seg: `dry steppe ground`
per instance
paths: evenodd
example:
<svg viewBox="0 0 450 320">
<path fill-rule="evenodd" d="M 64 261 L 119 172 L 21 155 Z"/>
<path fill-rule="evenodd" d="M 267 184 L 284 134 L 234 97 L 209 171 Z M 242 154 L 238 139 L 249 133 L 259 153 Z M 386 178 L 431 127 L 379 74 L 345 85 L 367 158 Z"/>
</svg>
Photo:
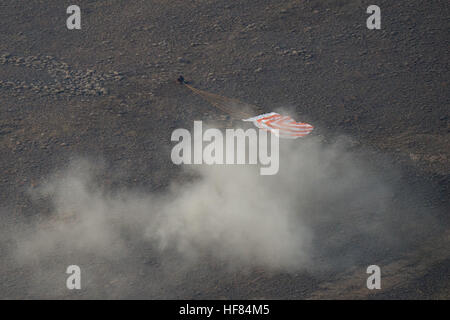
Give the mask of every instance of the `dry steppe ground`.
<svg viewBox="0 0 450 320">
<path fill-rule="evenodd" d="M 400 183 L 409 187 L 399 197 L 406 203 L 438 222 L 439 228 L 429 230 L 426 237 L 399 255 L 386 255 L 383 265 L 383 291 L 370 291 L 365 288 L 365 265 L 359 265 L 324 274 L 270 272 L 261 269 L 245 273 L 223 270 L 212 261 L 185 272 L 172 271 L 173 281 L 170 286 L 148 289 L 154 278 L 152 252 L 142 244 L 130 247 L 131 262 L 109 264 L 100 258 L 85 257 L 88 270 L 101 269 L 104 277 L 95 278 L 102 287 L 77 293 L 47 289 L 46 281 L 54 281 L 43 274 L 37 287 L 34 266 L 22 266 L 0 258 L 0 298 L 255 298 L 300 299 L 323 298 L 450 299 L 449 158 L 449 28 L 450 6 L 448 1 L 376 1 L 382 11 L 382 30 L 367 30 L 366 23 L 368 1 L 304 0 L 270 1 L 185 0 L 139 0 L 75 1 L 82 9 L 82 29 L 69 31 L 66 27 L 68 1 L 23 1 L 1 0 L 0 5 L 0 200 L 3 227 L 12 219 L 34 219 L 37 214 L 50 211 L 43 202 L 36 204 L 28 195 L 29 190 L 74 158 L 103 159 L 108 169 L 98 182 L 107 187 L 162 192 L 175 179 L 184 180 L 183 173 L 170 160 L 170 133 L 177 127 L 191 128 L 193 120 L 222 117 L 222 113 L 174 82 L 181 73 L 196 87 L 258 105 L 266 112 L 283 106 L 295 111 L 295 118 L 315 124 L 314 134 L 327 141 L 339 135 L 349 137 L 357 148 L 370 150 L 374 162 L 387 160 L 400 174 Z M 63 270 L 57 281 L 65 281 L 64 258 L 54 257 L 53 264 Z M 4 240 L 0 255 L 9 255 Z"/>
</svg>

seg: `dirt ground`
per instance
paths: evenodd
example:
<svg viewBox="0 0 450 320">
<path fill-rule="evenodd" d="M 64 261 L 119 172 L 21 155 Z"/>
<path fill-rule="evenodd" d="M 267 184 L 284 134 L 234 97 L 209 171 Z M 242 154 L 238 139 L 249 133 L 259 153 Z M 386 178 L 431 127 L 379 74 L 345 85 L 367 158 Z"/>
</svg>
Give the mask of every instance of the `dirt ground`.
<svg viewBox="0 0 450 320">
<path fill-rule="evenodd" d="M 253 0 L 247 1 L 205 0 L 185 1 L 145 0 L 77 1 L 82 13 L 82 30 L 67 30 L 66 23 L 68 2 L 31 0 L 26 3 L 5 0 L 0 3 L 0 202 L 3 228 L 12 219 L 35 219 L 37 214 L 50 211 L 44 204 L 36 204 L 28 195 L 28 191 L 75 157 L 102 158 L 109 169 L 99 182 L 112 188 L 129 188 L 162 193 L 174 179 L 184 180 L 183 173 L 170 160 L 170 134 L 176 128 L 191 128 L 194 120 L 223 117 L 222 113 L 175 82 L 181 73 L 196 87 L 257 105 L 267 112 L 286 106 L 295 111 L 297 118 L 315 125 L 314 134 L 327 139 L 340 135 L 350 137 L 357 148 L 371 150 L 374 162 L 381 156 L 399 171 L 401 183 L 409 187 L 400 197 L 423 214 L 434 218 L 439 226 L 428 231 L 426 238 L 399 255 L 387 254 L 379 259 L 383 272 L 383 289 L 370 291 L 365 286 L 365 264 L 325 274 L 271 272 L 264 270 L 242 272 L 221 270 L 217 264 L 206 262 L 186 272 L 173 271 L 174 280 L 170 286 L 148 289 L 147 282 L 153 279 L 147 270 L 153 270 L 152 251 L 143 244 L 131 245 L 133 269 L 117 262 L 112 269 L 102 258 L 84 257 L 88 270 L 103 269 L 105 278 L 97 279 L 103 287 L 75 293 L 62 290 L 50 291 L 45 281 L 64 281 L 65 257 L 54 257 L 53 265 L 61 265 L 62 274 L 54 279 L 41 277 L 42 289 L 35 285 L 33 266 L 18 265 L 0 257 L 0 298 L 200 298 L 223 299 L 235 298 L 314 299 L 450 299 L 449 158 L 450 154 L 449 89 L 449 28 L 450 6 L 448 1 L 377 1 L 382 17 L 382 30 L 368 30 L 366 7 L 373 3 L 361 0 L 335 1 L 288 0 L 284 1 Z M 117 179 L 113 172 L 126 172 Z M 4 245 L 0 254 L 8 255 Z"/>
</svg>

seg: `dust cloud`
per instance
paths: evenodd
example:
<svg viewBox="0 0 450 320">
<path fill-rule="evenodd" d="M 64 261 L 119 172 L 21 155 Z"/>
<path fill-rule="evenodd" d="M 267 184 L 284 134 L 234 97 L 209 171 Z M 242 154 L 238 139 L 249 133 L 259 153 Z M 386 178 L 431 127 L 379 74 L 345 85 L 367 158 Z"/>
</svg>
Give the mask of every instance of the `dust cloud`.
<svg viewBox="0 0 450 320">
<path fill-rule="evenodd" d="M 2 221 L 2 275 L 12 281 L 8 274 L 25 273 L 24 279 L 36 287 L 27 291 L 30 296 L 41 295 L 51 287 L 51 296 L 65 295 L 63 265 L 74 264 L 89 265 L 86 274 L 96 295 L 103 297 L 118 297 L 139 295 L 139 276 L 151 270 L 146 297 L 159 297 L 190 270 L 197 270 L 201 266 L 211 273 L 204 264 L 215 263 L 230 272 L 249 272 L 256 269 L 271 272 L 318 272 L 348 267 L 360 263 L 374 264 L 389 249 L 391 254 L 405 245 L 417 220 L 413 211 L 398 204 L 394 199 L 399 192 L 398 173 L 383 164 L 374 165 L 370 155 L 355 148 L 349 139 L 339 138 L 327 143 L 317 135 L 294 141 L 280 140 L 280 172 L 273 176 L 261 176 L 257 165 L 187 166 L 183 169 L 193 178 L 178 184 L 175 180 L 164 193 L 152 193 L 141 190 L 115 190 L 104 185 L 99 177 L 105 168 L 94 161 L 81 159 L 71 163 L 63 170 L 58 171 L 29 194 L 35 203 L 46 201 L 51 209 L 44 215 L 37 211 L 34 221 Z M 96 282 L 105 281 L 118 290 L 94 288 Z M 58 290 L 48 283 L 60 282 Z M 60 278 L 53 279 L 50 273 L 60 274 Z M 169 297 L 177 296 L 166 292 Z"/>
</svg>

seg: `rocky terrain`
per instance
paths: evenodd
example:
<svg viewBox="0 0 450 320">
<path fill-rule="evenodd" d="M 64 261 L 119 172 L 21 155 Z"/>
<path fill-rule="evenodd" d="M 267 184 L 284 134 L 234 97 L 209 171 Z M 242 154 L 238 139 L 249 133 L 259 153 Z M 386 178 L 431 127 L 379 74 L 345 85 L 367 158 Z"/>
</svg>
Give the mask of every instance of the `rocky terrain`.
<svg viewBox="0 0 450 320">
<path fill-rule="evenodd" d="M 244 272 L 223 270 L 217 262 L 208 260 L 190 271 L 172 270 L 170 285 L 149 288 L 147 284 L 165 275 L 152 250 L 143 244 L 130 243 L 130 260 L 123 264 L 88 255 L 81 258 L 101 286 L 78 293 L 48 289 L 54 281 L 64 281 L 67 256 L 56 256 L 39 266 L 15 264 L 9 257 L 8 240 L 1 236 L 0 259 L 0 298 L 248 298 L 303 299 L 325 298 L 378 299 L 450 299 L 449 172 L 450 141 L 449 102 L 449 28 L 450 6 L 448 1 L 378 1 L 382 14 L 382 30 L 368 30 L 366 8 L 373 3 L 361 0 L 337 1 L 332 0 L 244 1 L 208 0 L 184 1 L 151 0 L 78 1 L 82 14 L 82 30 L 67 30 L 66 25 L 68 2 L 29 0 L 26 5 L 15 1 L 3 0 L 0 5 L 0 222 L 3 230 L 10 229 L 10 221 L 41 221 L 52 211 L 46 202 L 33 200 L 28 194 L 56 171 L 67 166 L 72 159 L 85 158 L 103 161 L 107 169 L 99 178 L 100 184 L 115 189 L 130 189 L 153 193 L 164 192 L 173 181 L 182 182 L 190 179 L 170 161 L 170 134 L 176 128 L 191 128 L 195 119 L 224 119 L 224 115 L 177 83 L 175 79 L 182 74 L 196 87 L 260 106 L 263 112 L 285 107 L 296 112 L 295 118 L 315 125 L 314 134 L 328 142 L 340 135 L 350 138 L 355 149 L 367 151 L 375 166 L 385 161 L 399 172 L 399 185 L 406 186 L 397 197 L 406 208 L 434 221 L 425 237 L 400 254 L 388 252 L 377 260 L 383 263 L 386 277 L 381 291 L 365 289 L 365 264 L 359 264 L 324 274 L 273 272 L 261 269 Z M 55 279 L 41 271 L 49 266 L 61 267 L 62 273 Z M 36 285 L 36 270 L 40 270 L 42 288 Z M 91 270 L 102 270 L 101 276 Z"/>
</svg>

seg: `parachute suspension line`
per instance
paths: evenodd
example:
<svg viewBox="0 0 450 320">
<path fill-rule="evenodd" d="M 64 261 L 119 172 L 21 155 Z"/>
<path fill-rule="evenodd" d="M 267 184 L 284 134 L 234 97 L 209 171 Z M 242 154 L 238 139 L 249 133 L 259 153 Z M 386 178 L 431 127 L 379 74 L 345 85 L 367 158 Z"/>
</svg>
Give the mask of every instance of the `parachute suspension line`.
<svg viewBox="0 0 450 320">
<path fill-rule="evenodd" d="M 279 137 L 289 139 L 294 139 L 308 135 L 314 128 L 311 124 L 305 123 L 297 122 L 289 116 L 284 116 L 274 112 L 262 114 L 255 116 L 251 116 L 243 110 L 248 110 L 251 112 L 259 111 L 257 106 L 241 102 L 240 100 L 225 97 L 195 88 L 187 84 L 182 75 L 176 80 L 181 84 L 183 84 L 194 93 L 200 96 L 217 108 L 235 118 L 239 118 L 244 121 L 253 123 L 256 127 L 272 133 Z"/>
<path fill-rule="evenodd" d="M 248 104 L 244 103 L 236 99 L 229 98 L 221 96 L 217 94 L 212 93 L 197 89 L 185 83 L 183 84 L 196 94 L 200 96 L 214 106 L 224 112 L 232 116 L 240 118 L 247 118 L 251 116 L 251 115 L 241 110 L 234 110 L 229 107 L 232 105 L 236 108 L 241 108 L 245 107 L 254 109 L 258 107 Z"/>
</svg>

